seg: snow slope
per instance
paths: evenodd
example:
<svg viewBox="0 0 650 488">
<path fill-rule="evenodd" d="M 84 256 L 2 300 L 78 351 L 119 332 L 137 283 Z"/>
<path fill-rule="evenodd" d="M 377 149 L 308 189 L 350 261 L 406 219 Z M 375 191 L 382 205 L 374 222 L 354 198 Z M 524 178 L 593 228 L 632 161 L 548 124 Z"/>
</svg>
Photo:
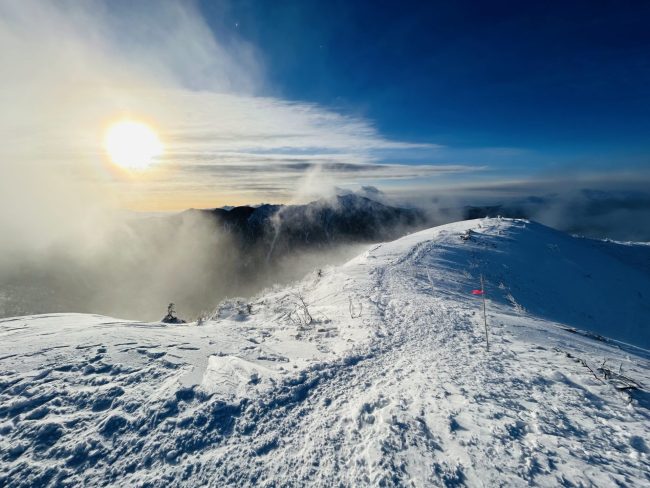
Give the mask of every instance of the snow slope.
<svg viewBox="0 0 650 488">
<path fill-rule="evenodd" d="M 210 322 L 185 325 L 131 322 L 98 316 L 61 314 L 21 317 L 0 321 L 0 486 L 342 486 L 641 486 L 650 484 L 650 395 L 648 310 L 650 283 L 650 247 L 573 238 L 537 224 L 519 220 L 485 219 L 445 225 L 373 247 L 343 266 L 315 273 L 293 287 L 274 289 L 247 303 L 225 302 Z M 486 281 L 490 352 L 486 349 L 480 297 L 471 295 L 482 273 Z M 624 380 L 618 374 L 638 382 L 639 388 L 622 390 Z M 307 325 L 301 297 L 315 321 Z"/>
</svg>

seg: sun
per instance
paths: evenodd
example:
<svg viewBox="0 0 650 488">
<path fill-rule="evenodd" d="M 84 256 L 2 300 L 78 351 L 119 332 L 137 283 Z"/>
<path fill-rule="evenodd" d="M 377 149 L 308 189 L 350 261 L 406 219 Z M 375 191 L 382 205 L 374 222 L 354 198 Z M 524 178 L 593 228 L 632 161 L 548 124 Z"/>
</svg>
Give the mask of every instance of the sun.
<svg viewBox="0 0 650 488">
<path fill-rule="evenodd" d="M 156 132 L 147 124 L 132 120 L 123 120 L 113 124 L 107 129 L 104 139 L 104 147 L 112 162 L 123 169 L 141 171 L 146 170 L 153 163 L 155 159 L 163 154 L 164 148 Z"/>
</svg>

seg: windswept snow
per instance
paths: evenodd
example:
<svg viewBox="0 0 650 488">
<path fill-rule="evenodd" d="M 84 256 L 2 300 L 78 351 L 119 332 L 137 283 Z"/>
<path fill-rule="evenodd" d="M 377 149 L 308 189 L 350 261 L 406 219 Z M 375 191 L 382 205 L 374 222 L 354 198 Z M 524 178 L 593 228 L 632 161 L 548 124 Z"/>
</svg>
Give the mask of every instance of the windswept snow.
<svg viewBox="0 0 650 488">
<path fill-rule="evenodd" d="M 309 483 L 321 486 L 641 486 L 650 484 L 650 373 L 650 296 L 650 246 L 578 239 L 523 220 L 484 219 L 445 225 L 372 247 L 345 265 L 314 274 L 292 287 L 273 290 L 248 302 L 226 301 L 211 322 L 183 325 L 149 324 L 89 315 L 55 314 L 0 320 L 0 486 L 302 486 Z M 486 282 L 490 351 L 486 352 L 481 299 L 471 294 L 482 274 Z M 621 389 L 623 376 L 638 382 L 638 389 Z M 307 325 L 301 297 L 314 321 Z"/>
</svg>

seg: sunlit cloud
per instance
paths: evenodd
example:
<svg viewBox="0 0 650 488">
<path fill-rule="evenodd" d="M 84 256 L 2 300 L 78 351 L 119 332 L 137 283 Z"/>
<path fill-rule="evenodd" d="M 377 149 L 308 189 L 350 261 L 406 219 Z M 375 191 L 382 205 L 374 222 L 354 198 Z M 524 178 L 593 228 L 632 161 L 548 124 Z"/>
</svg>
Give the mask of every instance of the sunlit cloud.
<svg viewBox="0 0 650 488">
<path fill-rule="evenodd" d="M 441 145 L 392 140 L 382 136 L 370 121 L 353 114 L 342 114 L 312 103 L 298 102 L 265 95 L 264 65 L 254 47 L 242 40 L 219 41 L 219 33 L 212 32 L 193 3 L 169 1 L 130 5 L 97 1 L 48 3 L 28 0 L 0 3 L 0 62 L 5 74 L 0 81 L 0 89 L 3 112 L 0 118 L 0 133 L 3 137 L 0 170 L 7 183 L 27 166 L 34 189 L 39 188 L 38 176 L 45 180 L 66 175 L 62 186 L 79 184 L 125 207 L 139 206 L 149 193 L 158 201 L 163 185 L 169 200 L 185 195 L 176 205 L 180 210 L 193 190 L 199 201 L 221 202 L 236 189 L 249 195 L 252 189 L 264 187 L 280 198 L 288 199 L 305 172 L 320 168 L 331 182 L 414 178 L 472 170 L 468 165 L 445 164 L 410 167 L 405 164 L 381 165 L 381 153 L 389 151 L 392 156 L 413 151 L 434 154 L 441 149 Z M 143 121 L 160 135 L 166 153 L 150 174 L 123 180 L 113 171 L 102 147 L 102 137 L 109 125 L 124 117 Z M 270 179 L 266 185 L 255 186 L 267 175 Z M 206 186 L 205 177 L 217 182 Z M 130 196 L 137 191 L 137 204 Z"/>
</svg>

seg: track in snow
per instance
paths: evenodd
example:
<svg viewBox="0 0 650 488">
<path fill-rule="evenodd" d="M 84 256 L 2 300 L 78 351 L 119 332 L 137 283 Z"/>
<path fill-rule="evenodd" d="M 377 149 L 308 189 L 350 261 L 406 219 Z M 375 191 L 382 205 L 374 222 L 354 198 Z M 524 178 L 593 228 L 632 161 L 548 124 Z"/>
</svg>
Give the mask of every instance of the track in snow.
<svg viewBox="0 0 650 488">
<path fill-rule="evenodd" d="M 295 326 L 260 331 L 262 322 L 245 334 L 214 344 L 210 358 L 237 358 L 235 372 L 260 371 L 264 363 L 270 379 L 251 376 L 252 384 L 228 397 L 218 393 L 224 382 L 211 394 L 191 383 L 203 380 L 211 367 L 222 368 L 233 361 L 205 361 L 188 373 L 182 358 L 197 366 L 214 328 L 192 328 L 175 343 L 162 346 L 170 330 L 154 330 L 160 337 L 152 337 L 146 324 L 141 325 L 143 335 L 125 343 L 90 343 L 74 360 L 39 373 L 6 374 L 0 399 L 3 434 L 21 449 L 3 453 L 0 481 L 10 486 L 50 485 L 211 486 L 273 486 L 315 484 L 321 486 L 416 486 L 639 485 L 649 481 L 648 445 L 650 402 L 642 391 L 630 397 L 597 378 L 563 351 L 592 363 L 604 356 L 621 363 L 640 379 L 647 380 L 648 355 L 572 334 L 505 301 L 489 301 L 491 353 L 486 353 L 480 303 L 466 294 L 481 273 L 493 279 L 499 272 L 483 250 L 495 240 L 516 238 L 521 222 L 495 220 L 450 225 L 375 248 L 331 275 L 330 282 L 299 285 L 316 313 L 330 314 L 332 324 L 303 332 L 299 343 L 318 351 L 312 360 L 295 360 L 295 345 L 267 342 Z M 104 355 L 108 347 L 119 347 L 140 359 L 138 366 L 110 365 Z M 363 302 L 362 318 L 349 318 L 348 295 Z M 76 395 L 68 408 L 49 382 Z M 457 236 L 470 227 L 478 234 L 465 246 Z M 280 321 L 281 314 L 269 313 L 263 326 Z M 20 386 L 45 393 L 20 397 Z M 353 340 L 356 329 L 367 332 L 364 340 Z M 3 321 L 3 331 L 11 334 L 15 325 Z M 84 433 L 88 438 L 70 440 L 73 432 Z M 156 386 L 137 397 L 138 387 Z M 245 355 L 255 350 L 257 362 Z"/>
</svg>

